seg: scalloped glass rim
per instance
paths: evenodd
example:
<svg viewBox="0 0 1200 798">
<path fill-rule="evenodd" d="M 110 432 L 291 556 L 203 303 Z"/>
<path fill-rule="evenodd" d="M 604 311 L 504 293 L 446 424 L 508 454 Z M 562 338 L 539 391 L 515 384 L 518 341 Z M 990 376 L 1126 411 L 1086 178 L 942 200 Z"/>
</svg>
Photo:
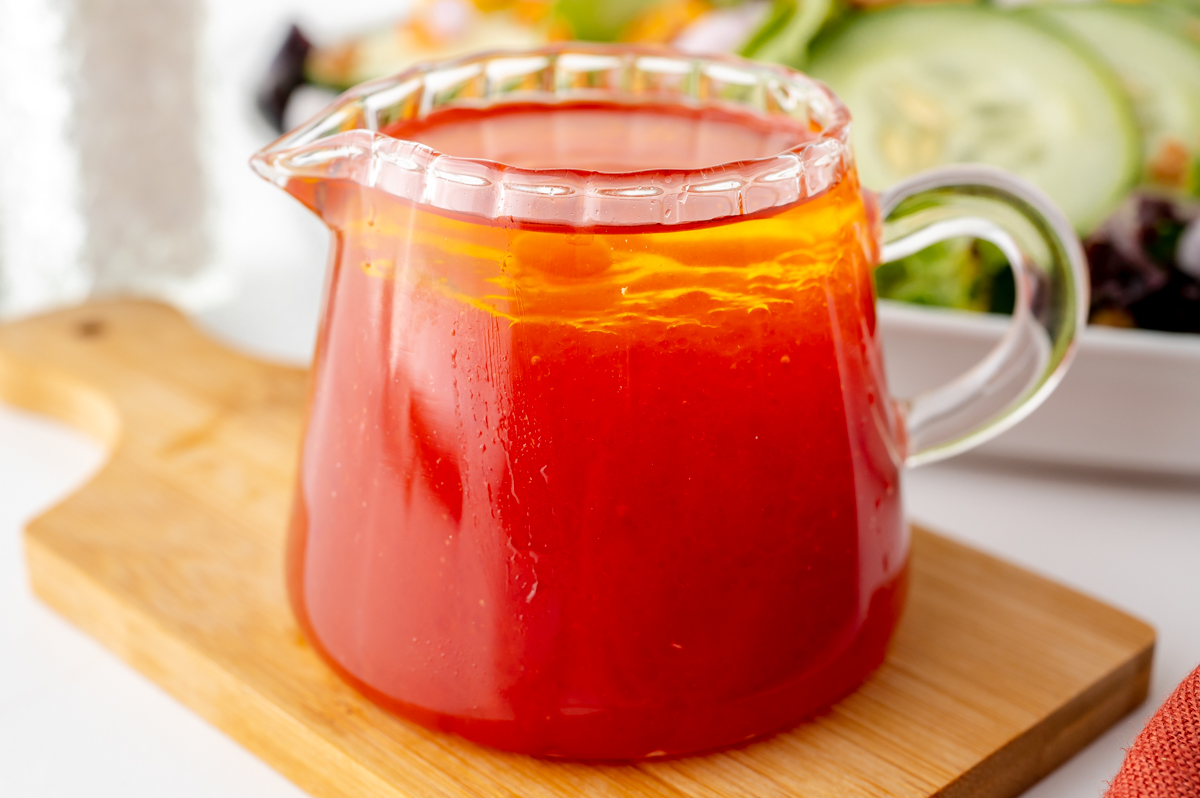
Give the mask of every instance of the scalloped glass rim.
<svg viewBox="0 0 1200 798">
<path fill-rule="evenodd" d="M 346 92 L 320 114 L 254 155 L 252 165 L 261 176 L 283 187 L 293 178 L 349 180 L 421 204 L 478 217 L 580 227 L 694 223 L 761 212 L 820 194 L 842 179 L 852 166 L 848 110 L 826 86 L 794 70 L 723 56 L 689 56 L 657 48 L 572 43 L 521 51 L 494 51 L 443 62 L 418 65 L 397 75 L 366 83 Z M 702 168 L 619 172 L 524 168 L 484 159 L 462 158 L 379 132 L 388 125 L 447 107 L 487 107 L 510 102 L 554 104 L 572 101 L 593 101 L 749 110 L 769 118 L 777 115 L 815 128 L 813 138 L 777 155 Z"/>
</svg>

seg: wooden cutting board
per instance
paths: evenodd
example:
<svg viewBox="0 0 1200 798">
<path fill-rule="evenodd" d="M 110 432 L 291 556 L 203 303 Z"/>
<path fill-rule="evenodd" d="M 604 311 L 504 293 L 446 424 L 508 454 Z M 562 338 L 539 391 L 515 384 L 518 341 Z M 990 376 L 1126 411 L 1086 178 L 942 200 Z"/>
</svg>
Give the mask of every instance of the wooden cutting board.
<svg viewBox="0 0 1200 798">
<path fill-rule="evenodd" d="M 83 490 L 30 525 L 24 539 L 34 590 L 42 599 L 314 796 L 644 796 L 700 798 L 794 796 L 967 796 L 985 798 L 1017 795 L 1141 702 L 1146 695 L 1155 635 L 1146 624 L 1086 596 L 924 530 L 915 530 L 910 603 L 886 664 L 859 690 L 819 719 L 744 748 L 706 756 L 625 766 L 554 763 L 490 750 L 389 717 L 338 680 L 305 643 L 287 607 L 282 572 L 284 533 L 306 389 L 304 372 L 250 360 L 208 341 L 173 310 L 151 303 L 125 301 L 87 306 L 0 327 L 0 399 L 57 417 L 101 439 L 113 452 L 107 467 Z"/>
</svg>

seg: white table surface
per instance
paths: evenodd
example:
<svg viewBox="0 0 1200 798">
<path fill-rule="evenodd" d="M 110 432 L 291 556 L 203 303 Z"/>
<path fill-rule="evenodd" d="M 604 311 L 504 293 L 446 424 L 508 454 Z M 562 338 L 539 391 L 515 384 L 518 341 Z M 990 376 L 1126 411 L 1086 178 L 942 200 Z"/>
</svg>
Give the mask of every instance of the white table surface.
<svg viewBox="0 0 1200 798">
<path fill-rule="evenodd" d="M 269 798 L 304 795 L 294 785 L 32 598 L 21 552 L 20 529 L 25 522 L 79 486 L 104 463 L 100 447 L 57 424 L 8 408 L 0 408 L 0 795 L 10 798 L 213 796 Z M 1037 798 L 1093 798 L 1100 795 L 1147 716 L 1200 660 L 1200 482 L 1142 475 L 1073 471 L 1009 462 L 975 460 L 968 457 L 910 472 L 906 487 L 909 513 L 921 522 L 1108 601 L 1155 624 L 1160 634 L 1149 701 L 1028 793 Z M 251 348 L 295 356 L 306 349 L 316 290 L 292 287 L 290 318 L 272 318 L 267 308 L 249 299 L 208 316 L 209 326 Z M 248 296 L 270 296 L 274 309 L 282 306 L 269 274 Z"/>
</svg>

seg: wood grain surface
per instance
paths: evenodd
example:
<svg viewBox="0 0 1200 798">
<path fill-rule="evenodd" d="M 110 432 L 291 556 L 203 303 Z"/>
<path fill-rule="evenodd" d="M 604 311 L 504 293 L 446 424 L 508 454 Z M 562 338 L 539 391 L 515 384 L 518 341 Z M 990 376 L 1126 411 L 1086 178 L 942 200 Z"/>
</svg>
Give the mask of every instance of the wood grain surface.
<svg viewBox="0 0 1200 798">
<path fill-rule="evenodd" d="M 1152 628 L 1098 601 L 927 531 L 915 530 L 910 602 L 887 662 L 863 687 L 820 718 L 758 743 L 716 754 L 634 765 L 556 763 L 493 751 L 390 717 L 338 680 L 304 641 L 287 607 L 282 570 L 284 534 L 306 391 L 305 372 L 257 362 L 224 349 L 196 332 L 184 318 L 160 304 L 124 301 L 86 306 L 0 327 L 0 395 L 5 401 L 57 417 L 98 438 L 111 448 L 111 461 L 87 487 L 31 524 L 24 539 L 34 589 L 40 598 L 315 796 L 644 796 L 714 798 L 873 796 L 1001 798 L 1018 794 L 1144 700 L 1155 638 Z"/>
</svg>

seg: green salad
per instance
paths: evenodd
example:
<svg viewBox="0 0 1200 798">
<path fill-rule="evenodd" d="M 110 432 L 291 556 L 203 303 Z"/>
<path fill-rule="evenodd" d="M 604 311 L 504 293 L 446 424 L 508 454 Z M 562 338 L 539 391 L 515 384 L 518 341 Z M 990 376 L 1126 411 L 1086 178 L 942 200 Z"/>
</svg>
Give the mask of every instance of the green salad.
<svg viewBox="0 0 1200 798">
<path fill-rule="evenodd" d="M 1084 241 L 1092 275 L 1092 323 L 1200 333 L 1200 228 L 1193 200 L 1200 187 L 1200 18 L 1184 3 L 1040 3 L 1004 8 L 991 4 L 899 4 L 847 11 L 823 26 L 809 46 L 803 68 L 832 87 L 847 103 L 855 120 L 854 146 L 864 184 L 880 190 L 922 169 L 949 163 L 980 162 L 1001 166 L 1038 184 L 1063 209 Z M 994 248 L 976 241 L 951 242 L 879 268 L 876 285 L 882 297 L 952 308 L 1004 312 L 1012 308 L 1011 272 Z"/>
</svg>

